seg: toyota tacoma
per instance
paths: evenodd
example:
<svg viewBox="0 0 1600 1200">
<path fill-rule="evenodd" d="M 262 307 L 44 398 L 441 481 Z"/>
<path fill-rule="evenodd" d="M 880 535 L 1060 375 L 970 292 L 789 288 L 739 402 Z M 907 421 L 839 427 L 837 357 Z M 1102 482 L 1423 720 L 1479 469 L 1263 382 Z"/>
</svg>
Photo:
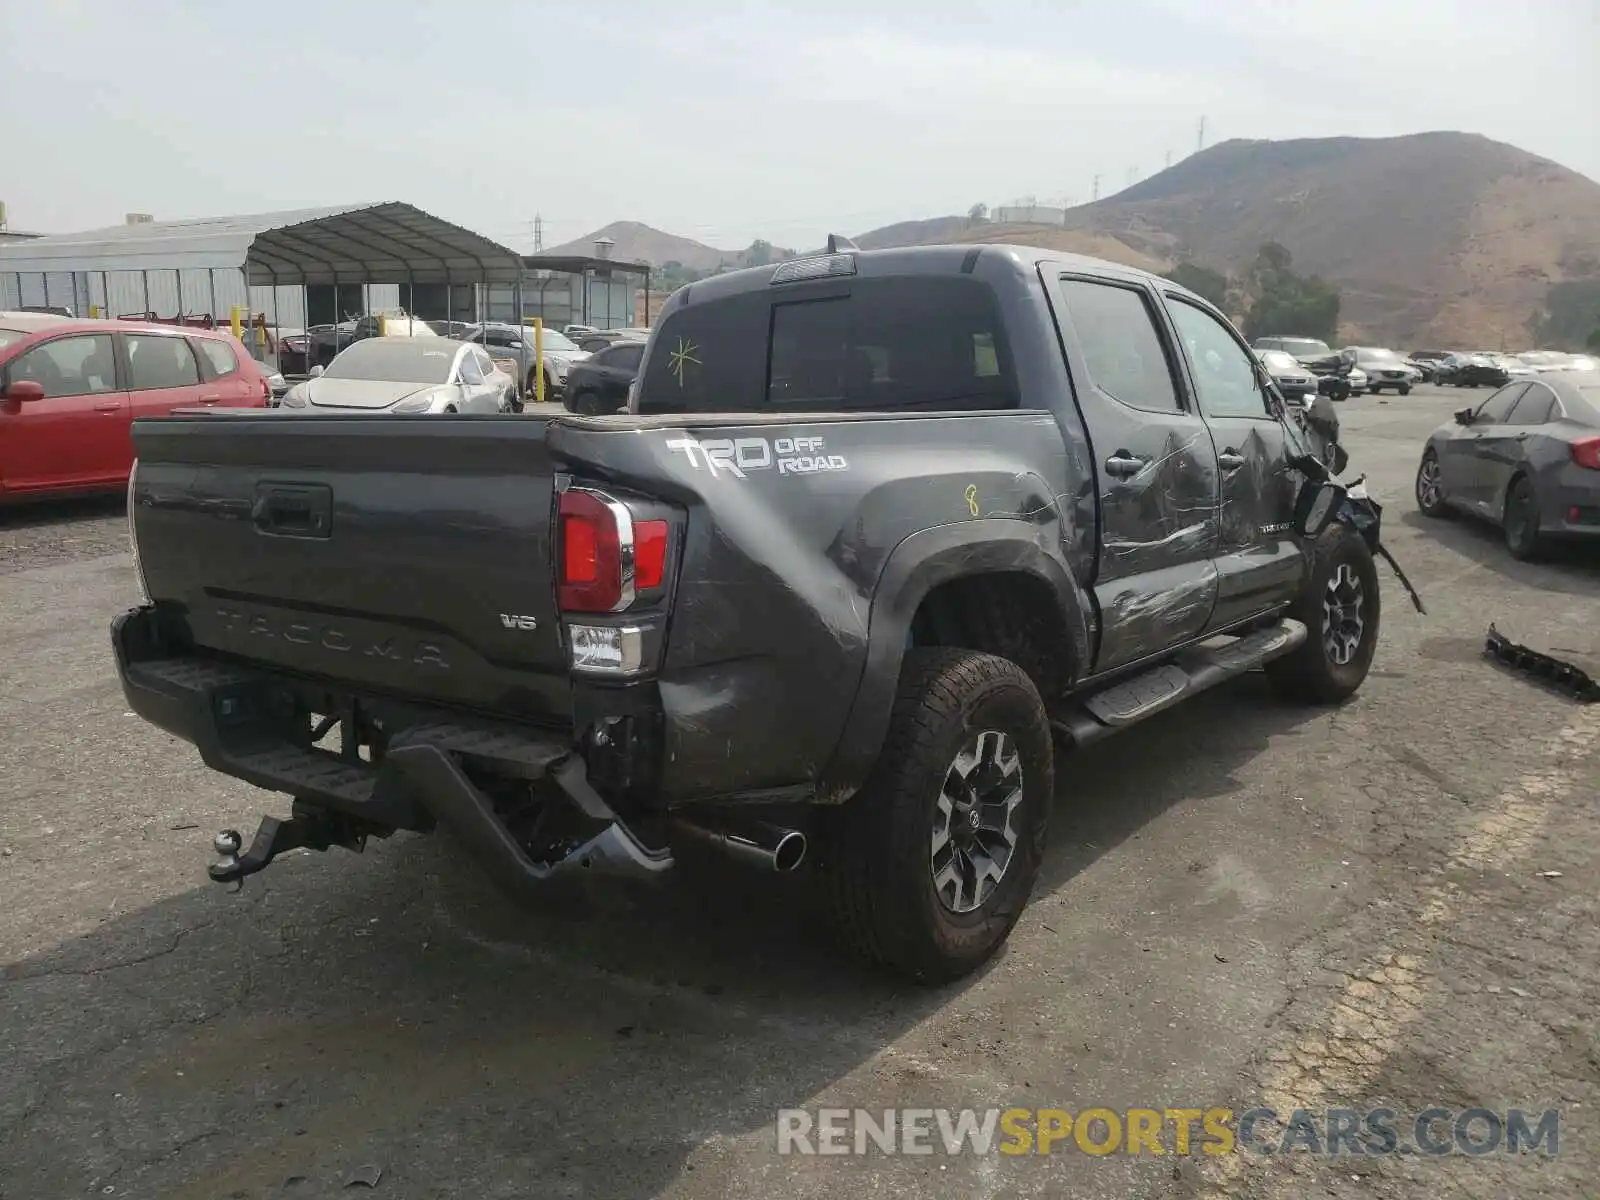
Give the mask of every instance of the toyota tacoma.
<svg viewBox="0 0 1600 1200">
<path fill-rule="evenodd" d="M 210 876 L 233 886 L 289 848 L 361 848 L 369 837 L 445 828 L 510 889 L 583 874 L 664 878 L 701 843 L 771 870 L 813 867 L 848 946 L 917 980 L 953 979 L 975 969 L 1005 941 L 1036 883 L 1057 783 L 1056 759 L 1258 667 L 1290 701 L 1337 704 L 1362 686 L 1379 636 L 1377 507 L 1335 482 L 1312 435 L 1228 321 L 1206 301 L 1167 280 L 1104 262 L 1030 248 L 951 246 L 865 252 L 831 239 L 828 253 L 690 283 L 664 305 L 624 412 L 602 416 L 345 416 L 307 411 L 197 412 L 135 422 L 129 519 L 145 602 L 112 623 L 120 678 L 133 711 L 194 746 L 210 768 L 290 798 L 288 814 L 263 818 L 251 841 L 223 830 Z"/>
</svg>

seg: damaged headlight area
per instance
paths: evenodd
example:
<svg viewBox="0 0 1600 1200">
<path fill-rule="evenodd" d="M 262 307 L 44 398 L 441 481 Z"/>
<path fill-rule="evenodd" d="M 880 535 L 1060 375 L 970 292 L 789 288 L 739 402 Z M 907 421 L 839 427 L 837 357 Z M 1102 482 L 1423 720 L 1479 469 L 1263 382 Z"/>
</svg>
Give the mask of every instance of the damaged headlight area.
<svg viewBox="0 0 1600 1200">
<path fill-rule="evenodd" d="M 1382 506 L 1367 492 L 1364 475 L 1348 484 L 1337 482 L 1327 464 L 1314 455 L 1302 455 L 1290 463 L 1307 478 L 1296 506 L 1296 525 L 1301 528 L 1309 519 L 1315 528 L 1301 530 L 1313 536 L 1328 524 L 1336 521 L 1345 525 L 1360 535 L 1373 555 L 1384 560 L 1388 564 L 1407 593 L 1418 613 L 1427 615 L 1420 596 L 1399 565 L 1381 541 Z M 1315 515 L 1320 507 L 1330 503 L 1334 509 L 1331 518 L 1321 520 Z"/>
</svg>

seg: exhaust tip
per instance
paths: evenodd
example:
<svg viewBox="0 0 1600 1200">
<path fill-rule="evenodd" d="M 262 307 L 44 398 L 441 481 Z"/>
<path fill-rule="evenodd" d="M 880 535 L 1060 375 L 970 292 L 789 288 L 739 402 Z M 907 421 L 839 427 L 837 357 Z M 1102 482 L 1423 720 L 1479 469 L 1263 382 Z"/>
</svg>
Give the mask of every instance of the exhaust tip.
<svg viewBox="0 0 1600 1200">
<path fill-rule="evenodd" d="M 774 868 L 778 873 L 787 873 L 799 867 L 805 856 L 807 848 L 807 841 L 804 835 L 797 831 L 787 831 L 777 842 L 773 850 Z"/>
</svg>

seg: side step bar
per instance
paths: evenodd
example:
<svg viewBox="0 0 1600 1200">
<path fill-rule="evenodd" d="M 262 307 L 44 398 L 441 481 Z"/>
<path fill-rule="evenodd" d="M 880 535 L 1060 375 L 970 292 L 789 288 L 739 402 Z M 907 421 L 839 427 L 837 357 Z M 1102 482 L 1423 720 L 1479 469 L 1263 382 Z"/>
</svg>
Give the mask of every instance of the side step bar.
<svg viewBox="0 0 1600 1200">
<path fill-rule="evenodd" d="M 1053 727 L 1076 746 L 1087 745 L 1144 720 L 1226 680 L 1234 678 L 1298 648 L 1309 635 L 1304 624 L 1288 618 L 1220 646 L 1197 646 L 1181 652 L 1171 660 L 1100 690 L 1072 698 L 1050 714 Z"/>
</svg>

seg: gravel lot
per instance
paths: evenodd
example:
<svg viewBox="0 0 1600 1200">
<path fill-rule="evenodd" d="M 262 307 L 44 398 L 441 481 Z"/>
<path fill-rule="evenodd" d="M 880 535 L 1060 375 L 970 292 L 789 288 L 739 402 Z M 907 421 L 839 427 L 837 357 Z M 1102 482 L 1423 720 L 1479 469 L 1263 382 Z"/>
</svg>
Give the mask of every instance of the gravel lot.
<svg viewBox="0 0 1600 1200">
<path fill-rule="evenodd" d="M 841 963 L 824 939 L 804 887 L 719 871 L 651 896 L 613 890 L 561 893 L 532 910 L 509 907 L 444 840 L 399 837 L 353 854 L 291 855 L 232 895 L 204 881 L 212 832 L 287 806 L 203 769 L 192 751 L 126 714 L 109 657 L 107 620 L 135 600 L 119 502 L 84 503 L 0 515 L 0 714 L 0 1062 L 0 1196 L 305 1197 L 364 1195 L 350 1173 L 381 1167 L 373 1194 L 397 1197 L 1253 1196 L 1593 1197 L 1600 1102 L 1599 706 L 1580 706 L 1491 668 L 1478 654 L 1490 619 L 1517 640 L 1600 665 L 1600 558 L 1571 553 L 1548 565 L 1515 564 L 1492 530 L 1417 516 L 1410 486 L 1423 435 L 1462 402 L 1461 393 L 1426 391 L 1341 405 L 1351 456 L 1386 505 L 1387 541 L 1428 602 L 1417 616 L 1385 568 L 1384 637 L 1374 672 L 1359 698 L 1336 712 L 1280 708 L 1252 676 L 1063 763 L 1053 848 L 1036 898 L 1005 953 L 975 980 L 934 992 L 903 989 Z M 1249 1107 L 1561 1107 L 1560 1155 L 1266 1159 L 1253 1156 L 801 1157 L 776 1155 L 775 1110 L 789 1106 Z"/>
</svg>

